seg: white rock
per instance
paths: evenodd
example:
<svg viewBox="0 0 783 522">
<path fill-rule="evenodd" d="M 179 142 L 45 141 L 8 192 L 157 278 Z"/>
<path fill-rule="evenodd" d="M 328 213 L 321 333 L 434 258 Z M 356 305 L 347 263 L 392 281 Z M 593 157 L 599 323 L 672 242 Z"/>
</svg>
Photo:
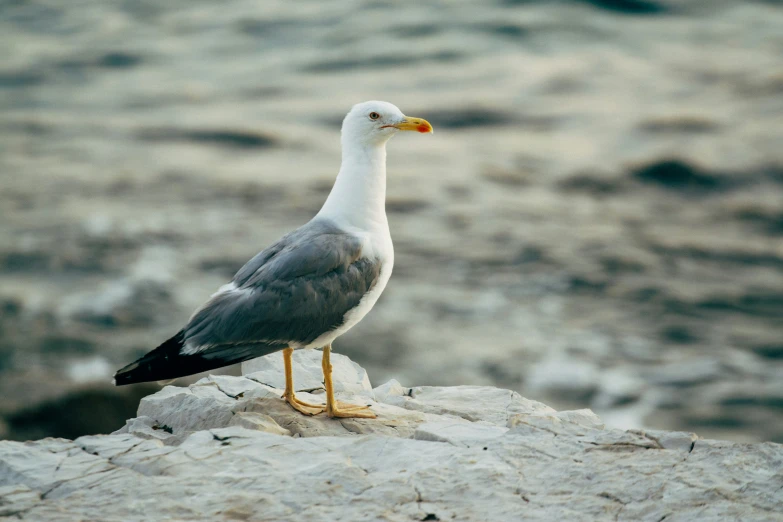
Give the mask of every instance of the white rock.
<svg viewBox="0 0 783 522">
<path fill-rule="evenodd" d="M 446 442 L 455 446 L 468 447 L 484 444 L 487 440 L 504 435 L 509 429 L 496 426 L 469 422 L 459 419 L 452 420 L 441 420 L 424 423 L 417 428 L 414 435 L 415 440 Z"/>
<path fill-rule="evenodd" d="M 166 444 L 176 444 L 180 442 L 188 432 L 184 430 L 179 430 L 175 436 L 171 427 L 157 422 L 156 420 L 146 416 L 140 416 L 140 417 L 129 419 L 124 427 L 114 433 L 118 434 L 123 433 L 130 434 L 143 439 L 153 439 L 162 441 Z"/>
<path fill-rule="evenodd" d="M 332 373 L 335 392 L 346 392 L 351 394 L 372 397 L 372 388 L 366 371 L 360 366 L 352 361 L 348 357 L 332 352 L 330 359 L 333 368 Z M 294 351 L 292 358 L 295 369 L 293 373 L 294 386 L 296 391 L 311 391 L 324 389 L 324 384 L 322 366 L 322 352 L 318 350 L 303 349 Z M 276 353 L 248 361 L 242 362 L 242 374 L 250 379 L 281 390 L 285 388 L 284 365 L 282 353 Z"/>
<path fill-rule="evenodd" d="M 437 415 L 450 415 L 463 418 L 469 421 L 483 421 L 500 426 L 505 427 L 510 416 L 517 413 L 530 413 L 538 411 L 551 412 L 555 410 L 541 403 L 523 398 L 516 392 L 491 387 L 473 386 L 439 387 L 415 387 L 400 395 L 397 387 L 394 384 L 382 398 L 389 403 L 406 409 L 415 410 Z"/>
<path fill-rule="evenodd" d="M 694 448 L 696 441 L 701 438 L 694 433 L 680 432 L 670 432 L 659 430 L 630 430 L 631 432 L 640 434 L 657 442 L 661 448 L 689 452 Z"/>
<path fill-rule="evenodd" d="M 142 401 L 138 416 L 115 434 L 82 437 L 74 441 L 53 439 L 24 443 L 0 440 L 0 516 L 33 521 L 97 520 L 216 520 L 335 521 L 490 520 L 494 521 L 611 520 L 645 521 L 676 520 L 776 520 L 783 511 L 783 446 L 776 444 L 744 444 L 703 440 L 690 433 L 607 430 L 590 410 L 559 412 L 509 391 L 485 387 L 407 388 L 392 380 L 374 390 L 379 403 L 362 395 L 345 395 L 346 400 L 370 403 L 378 419 L 330 419 L 323 416 L 307 417 L 295 412 L 279 398 L 280 390 L 245 377 L 210 377 L 185 389 L 168 387 Z M 301 399 L 316 402 L 323 396 L 301 392 Z"/>
<path fill-rule="evenodd" d="M 531 417 L 538 419 L 545 419 L 551 421 L 553 426 L 558 426 L 564 423 L 571 424 L 592 429 L 604 429 L 604 424 L 601 420 L 595 413 L 588 409 L 575 410 L 556 412 L 543 412 L 539 411 L 528 414 L 515 414 L 510 417 L 508 423 L 508 427 L 512 428 L 520 424 L 529 422 Z"/>
<path fill-rule="evenodd" d="M 373 389 L 374 396 L 377 401 L 395 405 L 401 406 L 405 403 L 403 397 L 409 394 L 411 389 L 403 387 L 397 380 L 393 379 Z"/>
<path fill-rule="evenodd" d="M 17 516 L 30 509 L 40 502 L 41 495 L 39 491 L 30 488 L 23 484 L 0 487 L 0 517 L 8 517 Z"/>
<path fill-rule="evenodd" d="M 295 435 L 303 437 L 324 436 L 335 436 L 353 434 L 376 434 L 394 437 L 412 437 L 417 426 L 429 419 L 427 415 L 416 411 L 410 411 L 385 404 L 376 403 L 368 399 L 351 401 L 358 404 L 370 404 L 374 412 L 378 415 L 378 419 L 329 419 L 323 414 L 312 417 L 302 415 L 294 410 L 278 397 L 256 398 L 250 397 L 237 403 L 233 409 L 234 412 L 259 412 L 268 415 L 280 426 Z M 296 395 L 303 401 L 314 403 L 323 402 L 323 397 L 300 392 Z"/>
<path fill-rule="evenodd" d="M 194 383 L 198 386 L 202 385 L 206 386 L 213 385 L 226 395 L 235 399 L 243 397 L 246 393 L 254 391 L 269 390 L 261 385 L 256 381 L 240 377 L 236 377 L 223 375 L 210 375 Z"/>
<path fill-rule="evenodd" d="M 197 385 L 186 388 L 167 386 L 160 391 L 141 400 L 138 411 L 139 416 L 146 416 L 154 419 L 157 424 L 171 428 L 176 434 L 182 430 L 191 431 L 219 426 L 227 426 L 232 417 L 231 408 L 236 400 L 226 395 L 215 385 Z"/>
<path fill-rule="evenodd" d="M 268 433 L 280 435 L 291 435 L 290 431 L 279 426 L 271 416 L 256 412 L 241 411 L 236 413 L 229 423 L 229 426 L 239 426 L 248 429 L 262 431 Z"/>
</svg>

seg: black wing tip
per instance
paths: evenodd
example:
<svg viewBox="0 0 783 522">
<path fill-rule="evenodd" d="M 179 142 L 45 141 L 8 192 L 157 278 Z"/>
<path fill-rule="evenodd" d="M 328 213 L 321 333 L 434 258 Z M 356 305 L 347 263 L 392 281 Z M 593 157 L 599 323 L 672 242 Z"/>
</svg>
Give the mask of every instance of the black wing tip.
<svg viewBox="0 0 783 522">
<path fill-rule="evenodd" d="M 120 386 L 138 383 L 168 381 L 181 377 L 192 375 L 237 363 L 271 353 L 284 348 L 285 344 L 273 344 L 249 343 L 245 345 L 232 344 L 218 345 L 209 349 L 189 354 L 181 354 L 184 343 L 184 335 L 181 330 L 179 333 L 134 362 L 122 368 L 115 373 L 113 382 L 116 386 Z"/>
<path fill-rule="evenodd" d="M 165 380 L 187 375 L 187 368 L 181 368 L 179 364 L 180 351 L 184 343 L 184 336 L 182 330 L 174 336 L 137 360 L 123 367 L 116 372 L 113 379 L 113 385 L 120 386 L 145 382 Z"/>
<path fill-rule="evenodd" d="M 140 360 L 130 364 L 118 370 L 113 377 L 112 381 L 115 386 L 121 386 L 131 384 L 138 382 L 146 382 L 142 380 L 134 380 L 135 375 L 134 370 L 138 367 Z"/>
</svg>

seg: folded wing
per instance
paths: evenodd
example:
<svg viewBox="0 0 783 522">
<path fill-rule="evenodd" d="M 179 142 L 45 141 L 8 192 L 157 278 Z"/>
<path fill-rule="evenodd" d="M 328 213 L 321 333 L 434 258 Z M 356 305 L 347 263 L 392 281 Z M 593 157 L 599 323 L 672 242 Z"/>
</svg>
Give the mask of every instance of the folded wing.
<svg viewBox="0 0 783 522">
<path fill-rule="evenodd" d="M 225 286 L 193 314 L 187 325 L 175 336 L 137 361 L 120 370 L 115 377 L 117 384 L 168 379 L 224 366 L 264 355 L 289 346 L 306 346 L 322 335 L 342 325 L 346 313 L 358 305 L 362 298 L 376 283 L 382 267 L 379 261 L 362 256 L 362 240 L 325 221 L 310 223 L 286 236 L 256 256 L 237 272 L 231 284 Z"/>
</svg>

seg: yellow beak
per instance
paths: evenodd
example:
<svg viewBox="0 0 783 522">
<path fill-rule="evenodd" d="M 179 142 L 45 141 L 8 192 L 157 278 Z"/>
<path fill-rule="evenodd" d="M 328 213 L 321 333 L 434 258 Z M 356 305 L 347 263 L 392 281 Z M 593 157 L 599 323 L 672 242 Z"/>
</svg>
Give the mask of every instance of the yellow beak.
<svg viewBox="0 0 783 522">
<path fill-rule="evenodd" d="M 432 125 L 426 120 L 421 118 L 409 117 L 405 116 L 402 122 L 392 125 L 391 126 L 400 130 L 407 131 L 416 131 L 422 133 L 432 133 L 433 131 Z"/>
</svg>

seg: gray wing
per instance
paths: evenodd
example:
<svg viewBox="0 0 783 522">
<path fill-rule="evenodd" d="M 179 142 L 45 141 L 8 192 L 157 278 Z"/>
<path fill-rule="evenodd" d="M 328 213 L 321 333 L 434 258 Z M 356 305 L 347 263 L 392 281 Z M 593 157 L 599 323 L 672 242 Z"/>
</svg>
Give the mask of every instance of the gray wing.
<svg viewBox="0 0 783 522">
<path fill-rule="evenodd" d="M 342 324 L 346 313 L 356 306 L 377 281 L 381 267 L 381 262 L 362 257 L 360 240 L 325 221 L 310 223 L 288 235 L 256 256 L 237 272 L 233 280 L 236 289 L 216 294 L 193 316 L 184 330 L 184 352 L 198 353 L 203 357 L 221 358 L 226 350 L 233 352 L 245 350 L 261 354 L 295 343 L 305 345 Z"/>
</svg>

